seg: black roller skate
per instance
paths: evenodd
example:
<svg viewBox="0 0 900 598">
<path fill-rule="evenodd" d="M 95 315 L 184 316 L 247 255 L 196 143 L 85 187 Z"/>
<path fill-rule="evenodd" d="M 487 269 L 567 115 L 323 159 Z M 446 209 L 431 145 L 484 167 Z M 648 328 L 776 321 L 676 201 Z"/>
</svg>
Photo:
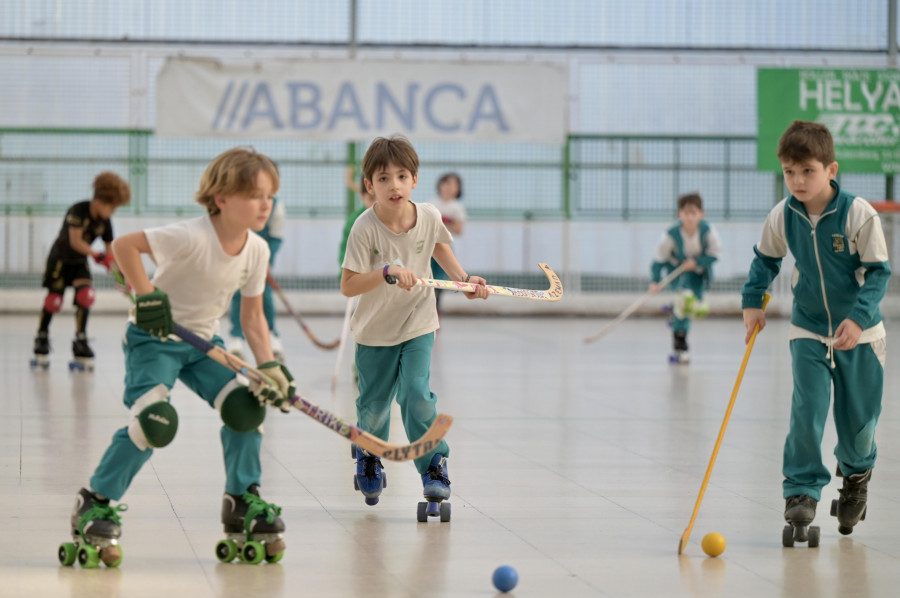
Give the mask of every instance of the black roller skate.
<svg viewBox="0 0 900 598">
<path fill-rule="evenodd" d="M 127 510 L 127 505 L 122 504 L 112 507 L 109 500 L 102 500 L 85 488 L 81 488 L 77 494 L 71 518 L 72 536 L 74 542 L 64 542 L 59 546 L 58 555 L 59 562 L 65 566 L 71 566 L 77 560 L 83 568 L 97 568 L 101 561 L 108 567 L 117 567 L 123 561 L 123 553 L 118 541 L 121 534 L 121 521 L 118 513 Z"/>
<path fill-rule="evenodd" d="M 817 501 L 808 495 L 802 494 L 789 497 L 786 501 L 786 506 L 784 516 L 789 525 L 784 526 L 782 539 L 784 547 L 792 547 L 795 542 L 808 542 L 808 547 L 813 548 L 819 546 L 820 530 L 819 526 L 809 526 L 815 516 Z"/>
<path fill-rule="evenodd" d="M 387 486 L 386 473 L 379 458 L 355 445 L 351 445 L 351 456 L 356 459 L 357 469 L 354 479 L 354 489 L 360 491 L 365 497 L 365 503 L 370 506 L 378 504 L 381 491 Z"/>
<path fill-rule="evenodd" d="M 69 370 L 72 371 L 93 371 L 94 365 L 94 353 L 88 344 L 86 334 L 80 331 L 72 342 L 73 360 L 69 362 Z"/>
<path fill-rule="evenodd" d="M 686 339 L 687 335 L 687 331 L 677 331 L 673 333 L 673 352 L 669 358 L 669 363 L 684 364 L 689 363 L 688 345 Z"/>
<path fill-rule="evenodd" d="M 50 351 L 50 347 L 48 335 L 47 331 L 39 331 L 34 340 L 33 353 L 33 357 L 30 361 L 30 368 L 38 368 L 46 370 L 49 366 L 49 360 L 48 356 Z"/>
<path fill-rule="evenodd" d="M 450 481 L 448 477 L 447 460 L 442 454 L 435 453 L 432 458 L 428 470 L 422 476 L 423 492 L 426 502 L 418 502 L 417 518 L 418 522 L 426 522 L 429 517 L 440 517 L 440 522 L 449 522 L 451 517 L 451 506 L 449 502 L 442 502 L 450 498 Z"/>
<path fill-rule="evenodd" d="M 872 469 L 845 477 L 838 468 L 837 473 L 839 477 L 843 477 L 843 487 L 839 490 L 840 498 L 832 501 L 831 508 L 831 515 L 837 517 L 839 525 L 838 530 L 843 535 L 851 534 L 855 525 L 866 517 L 867 485 L 871 478 Z"/>
<path fill-rule="evenodd" d="M 224 494 L 221 517 L 226 538 L 218 542 L 215 549 L 218 560 L 224 563 L 232 562 L 237 556 L 242 561 L 249 564 L 257 564 L 265 560 L 270 563 L 276 563 L 282 559 L 286 546 L 283 538 L 286 525 L 280 517 L 281 508 L 260 498 L 258 485 L 253 483 L 243 495 Z"/>
</svg>

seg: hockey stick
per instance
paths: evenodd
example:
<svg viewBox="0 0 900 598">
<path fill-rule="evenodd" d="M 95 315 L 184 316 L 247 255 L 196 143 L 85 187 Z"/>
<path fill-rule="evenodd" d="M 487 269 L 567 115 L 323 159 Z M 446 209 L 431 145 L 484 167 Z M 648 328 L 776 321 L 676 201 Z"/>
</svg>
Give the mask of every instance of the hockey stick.
<svg viewBox="0 0 900 598">
<path fill-rule="evenodd" d="M 445 414 L 438 414 L 435 420 L 426 432 L 417 440 L 405 445 L 392 445 L 351 424 L 345 422 L 337 416 L 317 406 L 299 395 L 287 399 L 291 404 L 305 414 L 374 455 L 393 461 L 406 461 L 423 456 L 435 449 L 446 434 L 453 422 L 452 416 Z M 264 374 L 217 345 L 198 336 L 175 322 L 175 334 L 210 358 L 237 373 L 241 374 L 254 381 L 268 384 L 274 386 L 274 382 Z M 116 268 L 111 268 L 110 271 L 120 289 L 134 304 L 135 298 L 128 287 L 123 274 Z"/>
<path fill-rule="evenodd" d="M 749 359 L 752 350 L 759 330 L 759 325 L 757 324 L 748 342 L 740 368 L 724 418 L 702 483 L 692 515 L 688 525 L 680 539 L 677 554 L 681 555 L 687 544 L 692 528 L 694 524 L 722 441 Z M 762 308 L 764 311 L 771 297 L 767 292 L 763 299 Z"/>
<path fill-rule="evenodd" d="M 267 282 L 279 297 L 282 302 L 289 313 L 298 323 L 310 340 L 318 347 L 322 349 L 329 350 L 336 348 L 340 342 L 340 338 L 330 343 L 324 343 L 315 336 L 306 324 L 301 316 L 293 309 L 288 300 L 287 297 L 270 272 L 267 272 Z"/>
<path fill-rule="evenodd" d="M 349 335 L 350 321 L 354 306 L 357 300 L 356 296 L 347 299 L 347 301 L 340 339 L 337 351 L 337 357 L 331 383 L 332 398 L 334 398 L 342 360 L 342 358 Z"/>
<path fill-rule="evenodd" d="M 671 272 L 659 283 L 659 287 L 656 293 L 647 292 L 629 306 L 611 322 L 599 332 L 592 336 L 585 338 L 584 341 L 587 344 L 597 341 L 605 336 L 630 316 L 660 291 L 664 289 L 676 278 L 684 271 L 686 265 L 682 264 L 676 268 Z"/>
<path fill-rule="evenodd" d="M 439 414 L 431 426 L 419 439 L 406 445 L 398 445 L 390 444 L 354 425 L 350 424 L 328 411 L 317 406 L 299 395 L 288 399 L 292 406 L 374 455 L 393 461 L 406 461 L 424 456 L 436 448 L 449 429 L 453 421 L 452 415 Z M 244 375 L 252 381 L 274 385 L 273 381 L 263 373 L 216 345 L 200 337 L 176 323 L 174 333 L 186 342 L 204 353 L 210 358 L 237 373 Z"/>
<path fill-rule="evenodd" d="M 552 302 L 559 301 L 563 295 L 563 289 L 562 284 L 558 276 L 547 263 L 538 263 L 551 284 L 550 288 L 546 290 L 519 289 L 515 288 L 490 285 L 485 285 L 489 293 L 495 295 L 506 296 L 531 300 Z M 475 292 L 478 285 L 462 282 L 446 280 L 417 278 L 416 286 L 423 286 L 443 290 L 463 292 Z M 396 284 L 397 278 L 388 274 L 385 278 L 389 284 Z"/>
</svg>

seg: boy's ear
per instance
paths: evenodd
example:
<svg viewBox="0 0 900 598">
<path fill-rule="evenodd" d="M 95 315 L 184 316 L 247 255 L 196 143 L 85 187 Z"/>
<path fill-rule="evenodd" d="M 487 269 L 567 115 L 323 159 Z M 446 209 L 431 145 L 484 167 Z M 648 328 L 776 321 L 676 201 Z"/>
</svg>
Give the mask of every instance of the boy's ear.
<svg viewBox="0 0 900 598">
<path fill-rule="evenodd" d="M 836 175 L 838 171 L 839 166 L 837 161 L 830 164 L 827 168 L 828 176 L 829 174 L 829 179 L 833 179 Z"/>
<path fill-rule="evenodd" d="M 416 188 L 417 187 L 418 177 L 418 173 L 417 173 L 413 175 L 413 179 L 412 188 Z"/>
</svg>

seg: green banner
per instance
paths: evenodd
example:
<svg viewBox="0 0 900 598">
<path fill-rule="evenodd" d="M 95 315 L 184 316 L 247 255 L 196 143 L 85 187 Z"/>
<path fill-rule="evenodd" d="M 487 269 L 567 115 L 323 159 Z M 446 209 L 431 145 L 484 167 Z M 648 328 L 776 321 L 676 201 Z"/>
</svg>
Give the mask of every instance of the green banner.
<svg viewBox="0 0 900 598">
<path fill-rule="evenodd" d="M 900 173 L 900 70 L 824 69 L 759 69 L 757 74 L 758 132 L 757 166 L 759 170 L 782 171 L 776 156 L 778 139 L 794 119 L 819 122 L 829 127 L 835 142 L 836 159 L 842 172 L 877 173 Z"/>
</svg>

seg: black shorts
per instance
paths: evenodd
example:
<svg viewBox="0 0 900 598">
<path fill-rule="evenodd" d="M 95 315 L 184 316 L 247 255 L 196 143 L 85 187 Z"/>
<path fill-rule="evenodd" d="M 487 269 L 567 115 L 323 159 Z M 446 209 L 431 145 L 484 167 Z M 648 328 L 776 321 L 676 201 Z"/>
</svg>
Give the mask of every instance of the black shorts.
<svg viewBox="0 0 900 598">
<path fill-rule="evenodd" d="M 72 281 L 80 279 L 91 279 L 91 275 L 88 267 L 87 259 L 76 262 L 65 262 L 51 255 L 48 259 L 42 282 L 42 286 L 48 289 L 50 292 L 62 294 L 67 286 L 72 286 Z"/>
</svg>

